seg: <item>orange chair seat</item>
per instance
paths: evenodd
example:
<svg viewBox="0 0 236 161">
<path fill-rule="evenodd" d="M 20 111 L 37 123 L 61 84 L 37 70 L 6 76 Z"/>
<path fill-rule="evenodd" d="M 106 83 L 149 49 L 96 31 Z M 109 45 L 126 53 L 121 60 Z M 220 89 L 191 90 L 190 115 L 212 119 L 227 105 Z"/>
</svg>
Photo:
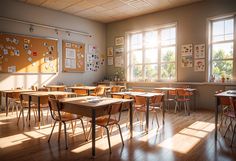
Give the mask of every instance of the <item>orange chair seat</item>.
<svg viewBox="0 0 236 161">
<path fill-rule="evenodd" d="M 102 126 L 111 125 L 117 124 L 119 122 L 115 119 L 111 118 L 110 119 L 107 117 L 99 117 L 101 118 L 97 118 L 96 121 L 96 125 Z"/>
<path fill-rule="evenodd" d="M 61 115 L 61 121 L 72 121 L 73 120 L 82 118 L 82 116 L 74 114 L 69 113 L 65 113 Z M 60 119 L 58 115 L 55 119 L 58 121 L 60 121 Z"/>
</svg>

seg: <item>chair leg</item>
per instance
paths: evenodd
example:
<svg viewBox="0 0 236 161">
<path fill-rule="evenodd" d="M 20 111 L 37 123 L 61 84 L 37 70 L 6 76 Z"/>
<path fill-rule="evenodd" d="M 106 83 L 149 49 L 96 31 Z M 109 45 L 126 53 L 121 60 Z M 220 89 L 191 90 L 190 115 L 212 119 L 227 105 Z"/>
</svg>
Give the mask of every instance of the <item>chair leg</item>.
<svg viewBox="0 0 236 161">
<path fill-rule="evenodd" d="M 232 124 L 232 120 L 230 120 L 230 123 L 227 128 L 225 132 L 224 137 L 226 136 L 227 132 L 228 131 L 231 124 Z"/>
<path fill-rule="evenodd" d="M 90 126 L 90 128 L 88 132 L 87 140 L 89 140 L 92 130 L 92 126 Z"/>
<path fill-rule="evenodd" d="M 59 124 L 58 137 L 58 142 L 60 142 L 61 129 L 61 126 L 62 122 L 60 120 Z"/>
<path fill-rule="evenodd" d="M 107 127 L 103 127 L 106 129 L 108 141 L 110 154 L 112 153 L 111 150 L 110 138 L 109 129 Z"/>
<path fill-rule="evenodd" d="M 235 133 L 236 128 L 236 124 L 235 123 L 233 130 L 233 134 L 230 146 L 232 147 L 233 142 Z"/>
<path fill-rule="evenodd" d="M 155 115 L 157 123 L 158 128 L 159 128 L 159 124 L 157 112 L 155 112 Z"/>
<path fill-rule="evenodd" d="M 19 115 L 17 119 L 17 126 L 18 126 L 21 114 L 22 114 L 22 110 L 24 109 L 21 109 Z"/>
<path fill-rule="evenodd" d="M 122 133 L 121 128 L 119 124 L 117 124 L 117 125 L 119 129 L 120 134 L 122 143 L 122 146 L 124 146 L 123 136 Z"/>
<path fill-rule="evenodd" d="M 85 130 L 84 126 L 83 121 L 84 120 L 80 119 L 82 126 L 85 139 L 87 141 Z"/>
<path fill-rule="evenodd" d="M 49 143 L 53 132 L 57 121 L 55 121 L 51 131 L 50 135 L 48 139 L 48 143 Z"/>
<path fill-rule="evenodd" d="M 65 121 L 64 123 L 63 121 L 64 127 L 64 131 L 65 139 L 66 149 L 68 149 L 67 138 L 66 125 Z"/>
</svg>

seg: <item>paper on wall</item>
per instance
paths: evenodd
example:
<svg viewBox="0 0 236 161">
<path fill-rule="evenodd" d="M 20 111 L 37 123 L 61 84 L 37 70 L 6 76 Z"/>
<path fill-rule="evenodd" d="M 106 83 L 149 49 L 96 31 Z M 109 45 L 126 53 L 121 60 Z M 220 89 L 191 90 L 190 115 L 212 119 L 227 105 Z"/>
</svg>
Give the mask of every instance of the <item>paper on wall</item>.
<svg viewBox="0 0 236 161">
<path fill-rule="evenodd" d="M 117 56 L 116 58 L 115 56 L 115 67 L 122 67 L 123 63 L 122 57 L 121 56 Z"/>
<path fill-rule="evenodd" d="M 16 66 L 10 66 L 9 65 L 8 70 L 9 73 L 16 72 Z"/>
<path fill-rule="evenodd" d="M 77 58 L 76 57 L 76 50 L 75 49 L 67 48 L 66 49 L 66 58 L 73 59 Z"/>
<path fill-rule="evenodd" d="M 74 59 L 65 59 L 65 68 L 77 69 L 76 68 L 76 60 Z"/>
</svg>

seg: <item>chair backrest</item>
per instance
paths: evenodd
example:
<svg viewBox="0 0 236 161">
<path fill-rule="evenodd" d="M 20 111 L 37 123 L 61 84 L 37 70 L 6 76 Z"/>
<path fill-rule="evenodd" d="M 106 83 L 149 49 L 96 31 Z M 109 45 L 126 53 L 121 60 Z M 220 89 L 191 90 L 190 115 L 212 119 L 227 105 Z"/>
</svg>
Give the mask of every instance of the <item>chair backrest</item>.
<svg viewBox="0 0 236 161">
<path fill-rule="evenodd" d="M 177 90 L 177 95 L 181 97 L 184 97 L 191 96 L 191 92 L 184 90 L 186 89 L 180 88 L 178 89 Z"/>
<path fill-rule="evenodd" d="M 48 104 L 48 96 L 40 96 L 40 104 L 44 105 L 47 104 Z M 36 104 L 38 104 L 38 98 L 36 97 L 32 97 L 32 100 L 31 101 Z"/>
<path fill-rule="evenodd" d="M 135 105 L 146 105 L 146 98 L 141 96 L 136 96 L 134 97 L 135 103 Z"/>
<path fill-rule="evenodd" d="M 122 88 L 119 86 L 112 86 L 111 88 L 111 92 L 120 92 Z"/>
<path fill-rule="evenodd" d="M 177 90 L 173 89 L 169 90 L 168 89 L 168 94 L 171 96 L 176 96 L 177 94 Z"/>
<path fill-rule="evenodd" d="M 49 95 L 48 98 L 48 99 L 52 98 L 50 99 L 61 99 L 66 98 L 66 95 Z"/>
<path fill-rule="evenodd" d="M 161 105 L 163 101 L 164 97 L 164 95 L 157 95 L 151 98 L 152 102 L 152 103 L 156 104 L 160 104 Z"/>
<path fill-rule="evenodd" d="M 56 99 L 52 98 L 48 98 L 48 102 L 50 110 L 51 115 L 54 120 L 59 120 L 57 119 L 61 120 L 61 116 L 60 111 L 61 110 L 59 101 Z M 53 97 L 52 95 L 51 97 Z"/>
<path fill-rule="evenodd" d="M 78 95 L 87 95 L 87 90 L 83 89 L 75 89 L 72 91 Z"/>
<path fill-rule="evenodd" d="M 105 94 L 105 88 L 102 86 L 97 86 L 95 90 L 96 91 L 94 91 L 96 96 L 104 96 Z"/>
<path fill-rule="evenodd" d="M 44 87 L 42 88 L 38 88 L 38 91 L 48 91 L 48 89 Z"/>
<path fill-rule="evenodd" d="M 121 117 L 122 110 L 123 104 L 122 102 L 117 102 L 119 103 L 116 103 L 109 105 L 108 110 L 108 120 L 107 124 L 108 124 L 111 117 L 111 116 L 116 114 L 119 113 L 117 121 L 119 122 Z"/>
<path fill-rule="evenodd" d="M 124 95 L 112 94 L 111 95 L 112 98 L 123 99 L 124 97 Z"/>
<path fill-rule="evenodd" d="M 38 90 L 37 86 L 32 85 L 31 88 L 32 90 L 37 91 Z"/>
<path fill-rule="evenodd" d="M 20 94 L 20 98 L 21 106 L 24 107 L 28 107 L 29 105 L 29 95 L 24 94 Z"/>
<path fill-rule="evenodd" d="M 65 91 L 66 88 L 64 87 L 59 87 L 58 86 L 57 91 Z"/>
</svg>

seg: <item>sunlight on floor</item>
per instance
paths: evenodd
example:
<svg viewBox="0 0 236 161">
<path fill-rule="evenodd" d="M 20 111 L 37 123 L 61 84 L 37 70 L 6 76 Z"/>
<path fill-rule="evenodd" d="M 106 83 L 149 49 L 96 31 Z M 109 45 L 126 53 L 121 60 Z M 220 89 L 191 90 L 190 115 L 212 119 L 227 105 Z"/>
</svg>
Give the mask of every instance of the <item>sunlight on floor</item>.
<svg viewBox="0 0 236 161">
<path fill-rule="evenodd" d="M 177 152 L 185 154 L 189 152 L 192 149 L 203 139 L 211 132 L 214 130 L 214 124 L 212 123 L 198 121 L 185 128 L 176 134 L 172 137 L 165 140 L 158 145 L 160 147 L 169 149 L 174 151 Z"/>
<path fill-rule="evenodd" d="M 14 135 L 6 137 L 0 138 L 0 148 L 4 148 L 16 145 L 21 144 L 25 141 L 30 140 L 31 138 L 23 134 L 16 134 L 18 135 Z"/>
</svg>

